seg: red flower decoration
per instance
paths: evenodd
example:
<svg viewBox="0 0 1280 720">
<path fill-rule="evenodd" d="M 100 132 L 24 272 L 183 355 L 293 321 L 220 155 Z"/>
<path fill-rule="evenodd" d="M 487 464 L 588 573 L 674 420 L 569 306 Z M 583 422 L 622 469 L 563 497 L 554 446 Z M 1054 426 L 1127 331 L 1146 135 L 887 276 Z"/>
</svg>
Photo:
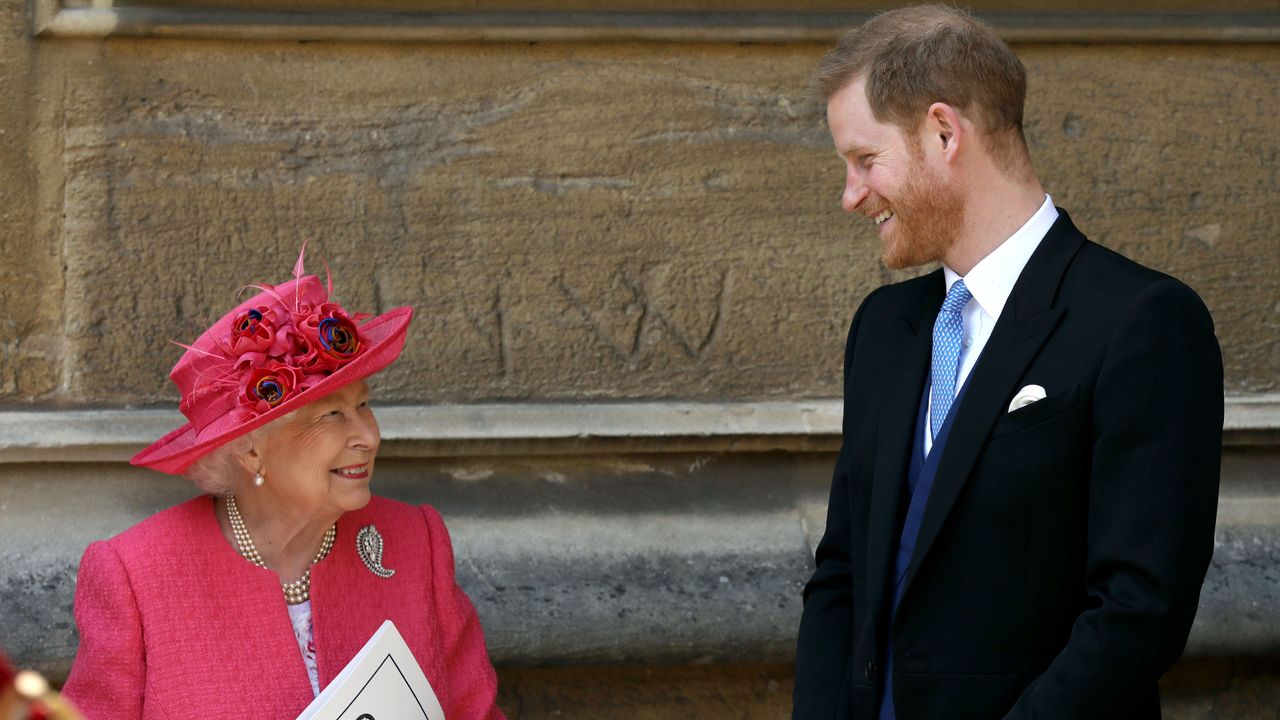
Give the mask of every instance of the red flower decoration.
<svg viewBox="0 0 1280 720">
<path fill-rule="evenodd" d="M 240 405 L 247 408 L 256 415 L 264 413 L 280 404 L 298 389 L 304 379 L 297 369 L 281 363 L 274 363 L 270 366 L 253 369 L 247 376 L 239 400 Z"/>
<path fill-rule="evenodd" d="M 275 339 L 275 331 L 274 312 L 266 307 L 250 308 L 237 317 L 232 324 L 230 344 L 230 350 L 236 357 L 250 352 L 264 352 L 270 349 Z"/>
<path fill-rule="evenodd" d="M 290 336 L 290 349 L 288 355 L 288 362 L 306 373 L 318 373 L 327 374 L 329 368 L 321 362 L 311 341 L 301 333 L 293 332 Z"/>
<path fill-rule="evenodd" d="M 228 343 L 221 347 L 230 365 L 230 374 L 241 387 L 233 413 L 240 422 L 264 413 L 319 382 L 358 356 L 363 348 L 362 337 L 352 318 L 338 304 L 330 302 L 311 302 L 274 295 L 279 306 L 261 306 L 248 309 L 233 319 Z"/>
<path fill-rule="evenodd" d="M 358 330 L 352 321 L 343 314 L 335 314 L 320 321 L 317 331 L 321 352 L 344 364 L 352 359 L 359 353 L 361 346 L 361 340 Z"/>
<path fill-rule="evenodd" d="M 308 365 L 313 361 L 330 372 L 337 370 L 358 355 L 362 345 L 359 331 L 341 307 L 333 303 L 323 303 L 311 314 L 301 318 L 297 325 L 304 340 L 307 351 L 299 360 Z M 304 346 L 295 340 L 295 347 Z"/>
</svg>

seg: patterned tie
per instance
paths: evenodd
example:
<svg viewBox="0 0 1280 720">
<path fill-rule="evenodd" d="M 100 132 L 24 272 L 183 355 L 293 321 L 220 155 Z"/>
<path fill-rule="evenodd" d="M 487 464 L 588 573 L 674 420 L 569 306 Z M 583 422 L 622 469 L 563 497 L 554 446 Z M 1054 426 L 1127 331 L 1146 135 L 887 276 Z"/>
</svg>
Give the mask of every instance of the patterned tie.
<svg viewBox="0 0 1280 720">
<path fill-rule="evenodd" d="M 931 435 L 935 440 L 954 401 L 960 354 L 962 346 L 963 324 L 962 311 L 972 296 L 962 280 L 957 280 L 949 290 L 936 319 L 933 332 L 932 370 Z"/>
</svg>

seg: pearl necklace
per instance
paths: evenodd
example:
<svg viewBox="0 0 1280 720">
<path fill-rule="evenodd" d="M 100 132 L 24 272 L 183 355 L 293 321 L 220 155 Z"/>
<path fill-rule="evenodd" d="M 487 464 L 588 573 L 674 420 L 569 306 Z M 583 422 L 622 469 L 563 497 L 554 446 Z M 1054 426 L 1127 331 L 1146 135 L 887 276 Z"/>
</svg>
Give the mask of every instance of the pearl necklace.
<svg viewBox="0 0 1280 720">
<path fill-rule="evenodd" d="M 319 551 L 301 578 L 292 582 L 280 582 L 288 605 L 297 605 L 308 601 L 310 596 L 310 568 L 327 556 L 333 547 L 336 535 L 336 523 L 326 531 Z M 254 565 L 267 570 L 267 566 L 259 553 L 239 512 L 233 494 L 224 495 L 227 509 L 229 522 L 231 526 L 239 554 Z"/>
</svg>

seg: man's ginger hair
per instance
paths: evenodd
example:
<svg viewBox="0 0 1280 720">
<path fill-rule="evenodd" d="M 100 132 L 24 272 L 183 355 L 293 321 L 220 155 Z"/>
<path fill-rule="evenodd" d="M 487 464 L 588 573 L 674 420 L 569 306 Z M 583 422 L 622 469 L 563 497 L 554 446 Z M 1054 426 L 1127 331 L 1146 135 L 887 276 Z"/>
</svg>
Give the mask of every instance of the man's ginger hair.
<svg viewBox="0 0 1280 720">
<path fill-rule="evenodd" d="M 1020 173 L 1030 164 L 1022 127 L 1026 87 L 1026 68 L 991 27 L 964 10 L 941 5 L 919 5 L 882 12 L 842 36 L 837 45 L 822 58 L 814 75 L 815 91 L 825 102 L 860 76 L 866 79 L 866 96 L 874 117 L 911 133 L 917 132 L 930 104 L 941 101 L 955 108 L 985 136 L 987 146 L 997 165 L 1009 173 Z"/>
</svg>

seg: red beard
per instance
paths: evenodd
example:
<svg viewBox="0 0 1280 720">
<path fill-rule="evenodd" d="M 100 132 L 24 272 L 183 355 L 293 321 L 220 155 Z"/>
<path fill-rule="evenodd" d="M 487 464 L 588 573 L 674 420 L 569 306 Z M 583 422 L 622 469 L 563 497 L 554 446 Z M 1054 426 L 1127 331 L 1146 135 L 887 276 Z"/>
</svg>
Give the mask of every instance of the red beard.
<svg viewBox="0 0 1280 720">
<path fill-rule="evenodd" d="M 893 225 L 883 239 L 882 262 L 891 269 L 903 269 L 941 260 L 945 254 L 957 241 L 963 224 L 964 206 L 960 195 L 955 189 L 929 170 L 921 154 L 915 152 L 913 165 L 897 200 L 891 205 L 894 215 L 891 221 Z"/>
</svg>

